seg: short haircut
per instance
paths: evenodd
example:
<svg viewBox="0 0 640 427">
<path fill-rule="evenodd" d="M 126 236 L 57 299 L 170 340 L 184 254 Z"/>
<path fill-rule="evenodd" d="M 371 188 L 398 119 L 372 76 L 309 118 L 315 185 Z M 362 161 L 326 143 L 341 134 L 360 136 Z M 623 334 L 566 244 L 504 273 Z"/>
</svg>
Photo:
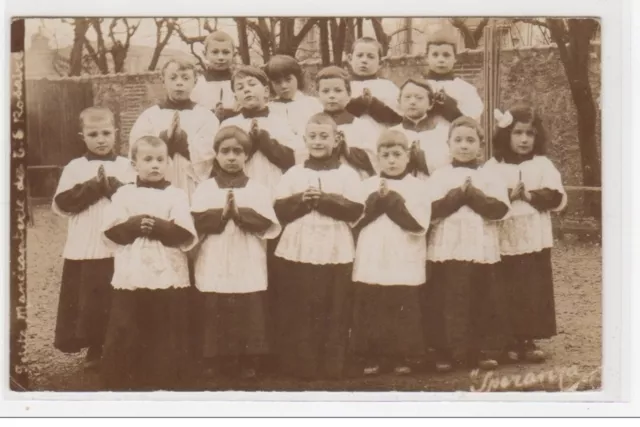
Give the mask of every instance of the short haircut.
<svg viewBox="0 0 640 427">
<path fill-rule="evenodd" d="M 428 38 L 427 41 L 425 53 L 428 54 L 430 45 L 451 45 L 456 56 L 457 52 L 457 38 L 455 34 L 452 30 L 445 28 L 440 28 L 432 33 Z"/>
<path fill-rule="evenodd" d="M 481 126 L 477 121 L 470 117 L 466 116 L 461 116 L 456 119 L 452 122 L 451 122 L 449 130 L 448 139 L 450 139 L 453 132 L 455 128 L 462 127 L 466 127 L 475 130 L 478 136 L 481 143 L 484 142 L 484 136 L 485 138 L 484 132 Z"/>
<path fill-rule="evenodd" d="M 503 128 L 497 127 L 492 140 L 494 155 L 498 161 L 502 161 L 507 154 L 512 153 L 511 144 L 511 134 L 513 129 L 517 123 L 522 123 L 531 124 L 535 131 L 535 136 L 533 149 L 533 153 L 540 156 L 546 152 L 547 134 L 539 115 L 531 105 L 525 102 L 520 102 L 510 109 L 508 111 L 514 119 L 509 126 Z"/>
<path fill-rule="evenodd" d="M 113 126 L 115 126 L 115 117 L 112 111 L 105 107 L 94 106 L 83 109 L 79 115 L 80 123 L 81 130 L 87 122 L 92 121 L 110 120 Z"/>
<path fill-rule="evenodd" d="M 413 84 L 417 86 L 421 87 L 427 90 L 430 103 L 434 101 L 435 92 L 431 85 L 428 81 L 422 79 L 412 78 L 408 78 L 400 87 L 400 96 L 401 96 L 404 88 L 409 84 Z"/>
<path fill-rule="evenodd" d="M 163 66 L 161 70 L 161 75 L 164 80 L 166 69 L 172 64 L 176 64 L 179 71 L 189 70 L 193 72 L 194 78 L 197 76 L 197 69 L 195 63 L 186 59 L 175 57 L 177 58 L 172 58 L 167 61 Z"/>
<path fill-rule="evenodd" d="M 337 125 L 334 119 L 327 113 L 321 112 L 322 113 L 317 113 L 311 116 L 307 122 L 307 125 L 311 124 L 326 125 L 330 125 L 335 133 L 337 130 Z"/>
<path fill-rule="evenodd" d="M 217 153 L 221 144 L 225 141 L 230 139 L 234 139 L 242 146 L 245 153 L 247 154 L 250 152 L 251 144 L 250 138 L 248 134 L 244 130 L 237 126 L 233 125 L 226 125 L 219 129 L 214 138 L 213 147 L 215 152 Z"/>
<path fill-rule="evenodd" d="M 236 79 L 251 77 L 256 78 L 264 87 L 269 87 L 269 80 L 267 76 L 264 71 L 257 67 L 249 65 L 242 65 L 237 67 L 233 73 L 231 79 L 231 85 L 233 91 Z"/>
<path fill-rule="evenodd" d="M 299 91 L 304 89 L 304 78 L 302 69 L 298 62 L 293 57 L 286 55 L 275 55 L 269 60 L 264 69 L 265 73 L 272 82 L 280 80 L 288 76 L 292 75 L 296 78 Z"/>
<path fill-rule="evenodd" d="M 235 47 L 234 42 L 231 36 L 227 33 L 223 31 L 217 30 L 208 35 L 204 40 L 205 52 L 208 52 L 209 47 L 214 41 L 219 42 L 229 42 L 233 53 L 235 51 Z"/>
<path fill-rule="evenodd" d="M 348 73 L 343 69 L 339 67 L 335 66 L 331 66 L 321 69 L 317 74 L 315 79 L 317 88 L 319 88 L 321 80 L 334 79 L 340 79 L 344 81 L 347 93 L 351 94 L 350 78 Z"/>
<path fill-rule="evenodd" d="M 388 148 L 392 147 L 399 146 L 407 150 L 410 148 L 409 142 L 407 136 L 402 131 L 391 129 L 385 129 L 380 135 L 377 141 L 377 149 L 384 148 Z"/>
<path fill-rule="evenodd" d="M 381 43 L 376 39 L 372 37 L 361 37 L 354 41 L 351 47 L 350 53 L 353 54 L 357 45 L 360 44 L 371 44 L 376 46 L 378 52 L 379 58 L 382 58 L 383 54 L 383 49 Z"/>
<path fill-rule="evenodd" d="M 166 144 L 163 140 L 155 136 L 147 135 L 141 137 L 134 141 L 130 148 L 131 161 L 136 161 L 136 158 L 140 145 L 146 144 L 152 147 L 158 147 L 163 146 L 168 149 Z"/>
</svg>

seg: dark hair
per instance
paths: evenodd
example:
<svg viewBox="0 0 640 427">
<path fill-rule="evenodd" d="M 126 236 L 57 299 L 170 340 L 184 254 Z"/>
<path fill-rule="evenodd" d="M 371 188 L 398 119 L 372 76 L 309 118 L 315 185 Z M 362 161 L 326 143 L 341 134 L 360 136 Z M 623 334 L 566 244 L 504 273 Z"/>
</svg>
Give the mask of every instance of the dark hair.
<svg viewBox="0 0 640 427">
<path fill-rule="evenodd" d="M 194 63 L 185 59 L 179 58 L 171 58 L 164 64 L 161 70 L 161 75 L 164 80 L 166 69 L 172 64 L 176 64 L 178 67 L 178 71 L 189 70 L 193 71 L 194 78 L 197 77 L 197 71 L 196 67 Z"/>
<path fill-rule="evenodd" d="M 293 57 L 286 55 L 274 55 L 264 67 L 264 72 L 272 82 L 275 81 L 280 80 L 288 76 L 292 75 L 296 78 L 298 89 L 303 91 L 304 87 L 304 78 L 302 69 L 298 62 Z"/>
<path fill-rule="evenodd" d="M 132 143 L 130 150 L 131 160 L 135 162 L 137 154 L 140 145 L 146 144 L 152 147 L 156 147 L 163 146 L 168 149 L 165 141 L 158 137 L 149 135 L 147 135 L 139 138 Z"/>
<path fill-rule="evenodd" d="M 450 139 L 454 129 L 460 127 L 467 127 L 476 131 L 481 143 L 484 142 L 485 135 L 483 130 L 481 126 L 477 121 L 470 117 L 466 116 L 461 116 L 454 120 L 450 125 L 448 137 L 447 139 Z"/>
<path fill-rule="evenodd" d="M 351 55 L 354 51 L 356 46 L 361 43 L 368 44 L 372 44 L 376 46 L 378 51 L 379 59 L 381 59 L 383 55 L 383 50 L 382 46 L 378 40 L 372 37 L 365 36 L 357 39 L 353 43 L 350 50 Z"/>
<path fill-rule="evenodd" d="M 233 40 L 229 34 L 223 31 L 217 30 L 207 36 L 204 41 L 205 48 L 205 52 L 207 52 L 210 44 L 214 41 L 221 42 L 229 42 L 231 45 L 232 52 L 235 52 L 235 48 Z"/>
<path fill-rule="evenodd" d="M 331 66 L 321 69 L 315 77 L 316 85 L 319 90 L 319 84 L 321 80 L 332 79 L 340 79 L 344 81 L 347 93 L 351 95 L 350 79 L 349 74 L 343 69 L 337 66 Z"/>
<path fill-rule="evenodd" d="M 226 125 L 218 130 L 214 138 L 214 143 L 213 147 L 216 154 L 222 142 L 233 138 L 243 147 L 243 149 L 246 154 L 250 151 L 251 143 L 249 136 L 244 130 L 237 126 L 233 125 Z"/>
<path fill-rule="evenodd" d="M 263 70 L 257 67 L 249 65 L 243 65 L 236 68 L 232 75 L 231 80 L 231 86 L 234 91 L 234 85 L 236 80 L 240 78 L 252 77 L 257 79 L 264 87 L 269 87 L 269 79 Z"/>
<path fill-rule="evenodd" d="M 511 134 L 516 123 L 522 123 L 531 124 L 535 131 L 535 136 L 533 150 L 533 154 L 540 155 L 544 154 L 546 150 L 547 136 L 541 118 L 530 104 L 522 102 L 517 104 L 508 111 L 513 118 L 512 123 L 503 128 L 497 127 L 493 137 L 493 147 L 494 157 L 499 161 L 501 161 L 512 152 L 511 145 Z"/>
<path fill-rule="evenodd" d="M 399 89 L 400 89 L 399 95 L 400 97 L 405 86 L 409 84 L 413 84 L 417 86 L 421 87 L 427 90 L 430 104 L 434 101 L 435 92 L 431 85 L 428 81 L 420 79 L 413 78 L 409 78 L 401 85 Z"/>
</svg>

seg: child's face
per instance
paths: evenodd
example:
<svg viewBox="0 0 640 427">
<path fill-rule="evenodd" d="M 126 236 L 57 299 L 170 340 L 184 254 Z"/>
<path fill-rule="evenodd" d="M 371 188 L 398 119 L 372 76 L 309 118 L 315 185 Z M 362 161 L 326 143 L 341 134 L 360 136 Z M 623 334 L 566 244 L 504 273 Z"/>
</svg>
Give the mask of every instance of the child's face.
<svg viewBox="0 0 640 427">
<path fill-rule="evenodd" d="M 360 42 L 355 45 L 352 53 L 349 57 L 351 67 L 354 73 L 359 76 L 371 76 L 376 74 L 380 67 L 380 58 L 378 48 L 375 44 Z"/>
<path fill-rule="evenodd" d="M 432 44 L 428 46 L 427 59 L 427 64 L 430 70 L 438 74 L 446 74 L 452 71 L 455 64 L 455 58 L 454 47 L 449 44 Z"/>
<path fill-rule="evenodd" d="M 231 173 L 236 173 L 243 170 L 247 157 L 243 147 L 235 138 L 230 138 L 221 142 L 217 152 L 216 158 L 224 171 Z"/>
<path fill-rule="evenodd" d="M 169 98 L 175 101 L 184 101 L 189 99 L 195 84 L 195 75 L 194 70 L 188 69 L 179 69 L 178 64 L 172 63 L 165 69 L 163 79 L 164 77 L 164 86 L 168 94 Z"/>
<path fill-rule="evenodd" d="M 226 70 L 230 68 L 232 63 L 234 52 L 234 48 L 230 41 L 221 41 L 213 40 L 208 45 L 205 55 L 209 68 L 218 71 Z"/>
<path fill-rule="evenodd" d="M 531 123 L 516 122 L 511 132 L 510 145 L 513 152 L 520 155 L 526 155 L 532 152 L 535 142 L 536 132 Z"/>
<path fill-rule="evenodd" d="M 245 77 L 240 77 L 234 80 L 234 86 L 233 88 L 236 99 L 240 106 L 245 109 L 251 110 L 264 108 L 268 95 L 268 88 L 261 83 L 257 78 L 250 76 Z"/>
<path fill-rule="evenodd" d="M 111 152 L 115 144 L 116 130 L 113 123 L 110 118 L 106 117 L 89 120 L 87 120 L 83 123 L 81 135 L 89 151 L 98 155 L 105 155 Z"/>
<path fill-rule="evenodd" d="M 335 131 L 331 125 L 327 124 L 323 124 L 309 123 L 306 127 L 304 138 L 306 146 L 311 157 L 318 158 L 324 158 L 330 156 L 337 145 Z"/>
<path fill-rule="evenodd" d="M 399 106 L 405 117 L 416 120 L 426 115 L 431 105 L 428 90 L 422 87 L 412 83 L 409 83 L 404 86 L 400 95 Z"/>
<path fill-rule="evenodd" d="M 479 157 L 480 151 L 480 140 L 476 130 L 466 126 L 459 126 L 454 128 L 449 139 L 449 144 L 451 157 L 456 160 L 464 163 L 472 161 Z"/>
<path fill-rule="evenodd" d="M 328 112 L 339 112 L 345 109 L 350 100 L 350 96 L 347 90 L 345 81 L 339 78 L 333 78 L 329 79 L 323 79 L 318 82 L 318 97 L 323 106 L 324 110 Z"/>
<path fill-rule="evenodd" d="M 164 179 L 168 165 L 168 159 L 167 148 L 165 144 L 155 146 L 145 143 L 141 143 L 138 148 L 135 158 L 132 162 L 133 166 L 141 180 L 146 181 L 159 181 Z"/>
<path fill-rule="evenodd" d="M 280 79 L 271 81 L 277 97 L 284 100 L 292 100 L 298 89 L 298 82 L 297 78 L 293 75 L 289 75 Z"/>
<path fill-rule="evenodd" d="M 397 176 L 401 174 L 406 170 L 409 160 L 409 153 L 407 149 L 400 145 L 394 145 L 392 146 L 381 146 L 378 150 L 378 159 L 381 171 L 390 176 Z"/>
</svg>

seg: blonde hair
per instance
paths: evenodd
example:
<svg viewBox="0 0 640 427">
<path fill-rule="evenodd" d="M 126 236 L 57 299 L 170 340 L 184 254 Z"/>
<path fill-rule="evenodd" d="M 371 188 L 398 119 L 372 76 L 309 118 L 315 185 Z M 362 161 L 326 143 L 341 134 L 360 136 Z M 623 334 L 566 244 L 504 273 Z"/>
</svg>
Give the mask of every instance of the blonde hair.
<svg viewBox="0 0 640 427">
<path fill-rule="evenodd" d="M 228 42 L 231 46 L 232 52 L 235 52 L 235 47 L 234 42 L 230 35 L 224 31 L 216 30 L 207 36 L 204 41 L 205 52 L 208 52 L 209 46 L 213 41 L 220 42 Z"/>
<path fill-rule="evenodd" d="M 115 117 L 112 111 L 105 107 L 97 106 L 94 106 L 83 109 L 79 115 L 80 125 L 81 130 L 85 125 L 87 121 L 96 121 L 108 119 L 112 124 L 115 128 Z"/>
<path fill-rule="evenodd" d="M 147 135 L 136 139 L 131 146 L 130 151 L 131 160 L 135 162 L 140 145 L 145 144 L 155 148 L 156 147 L 164 146 L 168 150 L 167 144 L 160 138 L 155 136 Z"/>
<path fill-rule="evenodd" d="M 400 146 L 407 150 L 410 148 L 408 139 L 406 135 L 402 132 L 398 130 L 390 129 L 385 129 L 380 135 L 377 141 L 377 149 L 384 148 L 388 148 L 396 146 Z"/>
<path fill-rule="evenodd" d="M 449 130 L 448 139 L 450 139 L 454 129 L 460 127 L 466 127 L 475 130 L 478 136 L 481 143 L 483 143 L 485 135 L 483 130 L 481 126 L 477 121 L 470 117 L 466 116 L 461 116 L 456 119 L 452 122 L 451 122 Z"/>
</svg>

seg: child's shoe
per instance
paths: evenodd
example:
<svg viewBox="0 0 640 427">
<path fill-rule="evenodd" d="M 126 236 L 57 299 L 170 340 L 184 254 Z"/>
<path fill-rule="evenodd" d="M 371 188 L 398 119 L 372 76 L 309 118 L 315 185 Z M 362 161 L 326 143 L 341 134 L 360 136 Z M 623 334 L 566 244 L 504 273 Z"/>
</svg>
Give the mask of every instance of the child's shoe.
<svg viewBox="0 0 640 427">
<path fill-rule="evenodd" d="M 407 375 L 411 374 L 412 371 L 410 367 L 406 366 L 398 366 L 394 368 L 394 373 L 397 375 Z"/>
<path fill-rule="evenodd" d="M 450 361 L 442 360 L 438 360 L 440 361 L 436 361 L 435 366 L 436 372 L 440 373 L 444 373 L 451 372 L 453 369 L 453 365 Z"/>
<path fill-rule="evenodd" d="M 499 363 L 494 359 L 489 358 L 485 358 L 483 357 L 478 361 L 477 366 L 482 370 L 488 371 L 496 369 L 499 365 Z"/>
<path fill-rule="evenodd" d="M 90 346 L 85 357 L 84 364 L 84 370 L 95 370 L 100 366 L 100 362 L 102 354 L 102 346 Z"/>
<path fill-rule="evenodd" d="M 533 341 L 527 341 L 525 344 L 524 354 L 524 358 L 527 362 L 536 363 L 543 363 L 546 359 L 546 355 L 543 351 L 539 349 Z"/>
<path fill-rule="evenodd" d="M 493 370 L 497 368 L 499 364 L 498 361 L 490 357 L 484 352 L 480 351 L 475 357 L 472 357 L 472 360 L 475 360 L 475 365 L 482 370 Z"/>
<path fill-rule="evenodd" d="M 363 372 L 365 376 L 374 376 L 379 374 L 380 372 L 380 366 L 378 365 L 374 365 L 376 366 L 369 366 L 364 368 Z"/>
</svg>

